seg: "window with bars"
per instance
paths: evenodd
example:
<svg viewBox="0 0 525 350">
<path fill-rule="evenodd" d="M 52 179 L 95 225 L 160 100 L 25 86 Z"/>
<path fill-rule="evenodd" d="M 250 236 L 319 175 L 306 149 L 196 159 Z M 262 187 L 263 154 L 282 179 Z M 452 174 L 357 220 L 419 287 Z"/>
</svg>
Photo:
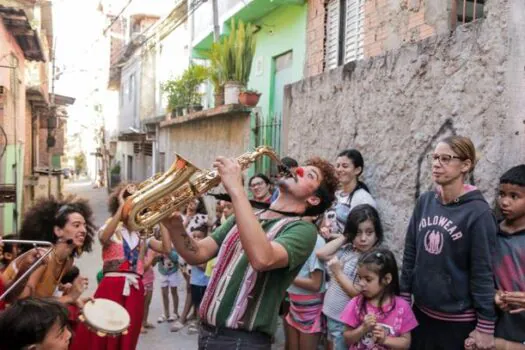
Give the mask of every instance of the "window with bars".
<svg viewBox="0 0 525 350">
<path fill-rule="evenodd" d="M 365 0 L 331 0 L 326 4 L 325 68 L 328 70 L 343 64 L 363 58 L 364 20 L 364 6 Z"/>
<path fill-rule="evenodd" d="M 459 25 L 474 21 L 484 17 L 484 10 L 485 0 L 451 0 L 452 2 L 451 18 L 452 24 L 452 29 Z"/>
</svg>

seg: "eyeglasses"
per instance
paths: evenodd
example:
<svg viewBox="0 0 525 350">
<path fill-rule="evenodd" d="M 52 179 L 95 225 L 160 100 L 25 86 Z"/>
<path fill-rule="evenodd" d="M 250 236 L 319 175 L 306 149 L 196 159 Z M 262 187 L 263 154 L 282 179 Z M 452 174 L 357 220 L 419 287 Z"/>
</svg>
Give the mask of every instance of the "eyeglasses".
<svg viewBox="0 0 525 350">
<path fill-rule="evenodd" d="M 463 158 L 458 156 L 455 156 L 447 154 L 438 154 L 434 153 L 427 155 L 428 162 L 432 164 L 435 162 L 434 161 L 438 160 L 441 165 L 448 165 L 451 161 L 453 159 L 463 160 Z"/>
<path fill-rule="evenodd" d="M 251 188 L 263 186 L 265 185 L 265 182 L 253 182 L 250 186 Z"/>
</svg>

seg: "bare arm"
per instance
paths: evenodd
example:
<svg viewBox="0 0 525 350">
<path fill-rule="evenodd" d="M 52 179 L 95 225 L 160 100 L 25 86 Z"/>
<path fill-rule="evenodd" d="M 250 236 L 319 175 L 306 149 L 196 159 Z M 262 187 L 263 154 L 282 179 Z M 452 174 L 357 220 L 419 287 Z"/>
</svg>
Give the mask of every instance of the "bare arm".
<svg viewBox="0 0 525 350">
<path fill-rule="evenodd" d="M 159 253 L 169 254 L 171 250 L 172 244 L 171 239 L 169 233 L 166 229 L 160 229 L 161 235 L 161 240 L 154 239 L 154 238 L 149 241 L 149 247 L 156 252 Z"/>
<path fill-rule="evenodd" d="M 411 341 L 411 336 L 410 332 L 406 332 L 408 333 L 403 334 L 398 337 L 387 336 L 382 344 L 383 345 L 384 345 L 390 349 L 397 350 L 402 350 L 409 349 Z"/>
<path fill-rule="evenodd" d="M 309 291 L 316 292 L 318 292 L 321 287 L 322 283 L 322 280 L 324 276 L 323 271 L 319 270 L 316 270 L 311 273 L 310 274 L 309 278 L 296 277 L 293 282 L 294 285 L 300 288 L 305 289 Z"/>
<path fill-rule="evenodd" d="M 367 331 L 364 325 L 363 324 L 356 328 L 351 328 L 347 327 L 343 334 L 345 341 L 347 345 L 352 345 L 358 343 Z"/>
<path fill-rule="evenodd" d="M 505 340 L 505 339 L 500 338 L 496 338 L 495 341 L 496 350 L 525 350 L 525 344 L 522 344 Z"/>
<path fill-rule="evenodd" d="M 324 245 L 324 246 L 316 251 L 317 258 L 323 261 L 327 261 L 331 259 L 336 253 L 346 242 L 346 238 L 344 235 L 340 235 L 340 236 Z"/>
<path fill-rule="evenodd" d="M 188 235 L 183 225 L 180 213 L 174 213 L 171 217 L 163 221 L 161 227 L 161 232 L 166 229 L 177 253 L 190 265 L 197 265 L 205 263 L 216 255 L 219 248 L 215 240 L 210 237 L 206 237 L 198 242 Z"/>
<path fill-rule="evenodd" d="M 351 298 L 352 298 L 356 296 L 361 292 L 356 287 L 354 283 L 354 281 L 350 280 L 344 273 L 342 269 L 334 273 L 333 276 L 337 282 L 341 287 L 346 294 Z"/>
<path fill-rule="evenodd" d="M 116 213 L 115 214 L 107 224 L 102 232 L 99 236 L 99 240 L 102 245 L 106 245 L 107 243 L 115 232 L 121 219 L 122 209 L 122 205 L 120 205 Z"/>
<path fill-rule="evenodd" d="M 29 279 L 25 285 L 23 290 L 18 297 L 20 299 L 31 297 L 33 298 L 36 287 L 42 276 L 45 270 L 46 266 L 44 265 L 43 265 L 34 270 L 30 275 Z"/>
</svg>

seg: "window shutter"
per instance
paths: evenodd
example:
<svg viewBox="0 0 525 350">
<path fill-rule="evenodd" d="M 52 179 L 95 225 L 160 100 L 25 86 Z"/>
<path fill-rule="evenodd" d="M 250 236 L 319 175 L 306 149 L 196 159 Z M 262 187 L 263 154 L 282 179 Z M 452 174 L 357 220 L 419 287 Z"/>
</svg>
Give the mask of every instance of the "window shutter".
<svg viewBox="0 0 525 350">
<path fill-rule="evenodd" d="M 345 40 L 345 46 L 344 63 L 346 63 L 363 58 L 363 47 L 364 25 L 364 4 L 365 0 L 346 0 L 346 7 Z"/>
<path fill-rule="evenodd" d="M 325 69 L 328 70 L 338 67 L 339 48 L 340 22 L 340 0 L 330 0 L 327 5 L 326 20 L 326 31 L 325 54 Z"/>
</svg>

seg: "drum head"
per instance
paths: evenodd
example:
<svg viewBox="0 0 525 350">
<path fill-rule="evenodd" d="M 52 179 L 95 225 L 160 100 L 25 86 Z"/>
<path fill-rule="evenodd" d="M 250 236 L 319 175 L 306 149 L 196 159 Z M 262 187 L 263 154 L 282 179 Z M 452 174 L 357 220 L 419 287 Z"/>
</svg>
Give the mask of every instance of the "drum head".
<svg viewBox="0 0 525 350">
<path fill-rule="evenodd" d="M 91 302 L 87 302 L 82 311 L 86 323 L 93 328 L 98 331 L 110 334 L 118 334 L 124 332 L 128 327 L 130 323 L 130 318 L 129 314 L 125 308 L 119 304 L 111 300 L 102 298 L 98 298 Z"/>
</svg>

